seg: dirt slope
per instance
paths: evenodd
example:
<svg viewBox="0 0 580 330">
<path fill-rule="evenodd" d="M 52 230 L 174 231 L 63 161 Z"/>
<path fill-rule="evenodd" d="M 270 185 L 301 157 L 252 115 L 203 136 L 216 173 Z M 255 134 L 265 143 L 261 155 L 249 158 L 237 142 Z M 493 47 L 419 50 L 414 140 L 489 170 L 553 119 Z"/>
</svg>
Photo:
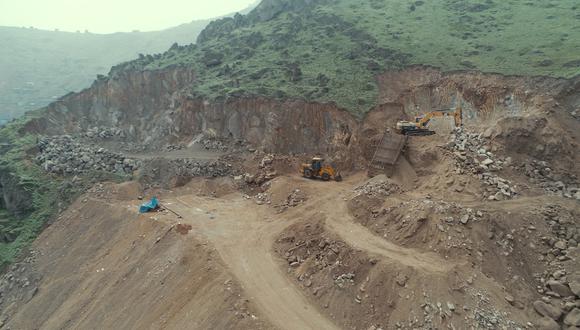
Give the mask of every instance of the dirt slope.
<svg viewBox="0 0 580 330">
<path fill-rule="evenodd" d="M 170 206 L 183 216 L 186 223 L 193 225 L 193 230 L 208 238 L 216 247 L 220 255 L 241 284 L 246 293 L 256 304 L 272 323 L 281 329 L 338 329 L 335 325 L 320 314 L 316 307 L 310 305 L 303 295 L 297 290 L 279 266 L 277 258 L 272 255 L 271 248 L 275 237 L 287 224 L 284 220 L 273 218 L 274 213 L 267 209 L 256 209 L 255 204 L 238 196 L 229 196 L 223 200 L 203 199 L 193 196 L 185 196 L 176 199 L 177 203 Z"/>
<path fill-rule="evenodd" d="M 128 202 L 107 203 L 103 200 L 84 198 L 76 203 L 40 236 L 33 248 L 36 252 L 36 260 L 33 264 L 34 273 L 39 280 L 28 285 L 33 290 L 30 300 L 12 293 L 27 290 L 19 288 L 4 293 L 1 307 L 3 319 L 7 321 L 6 326 L 13 329 L 164 329 L 203 329 L 214 328 L 267 329 L 271 328 L 254 310 L 253 304 L 246 299 L 241 290 L 225 268 L 213 248 L 190 234 L 182 234 L 176 231 L 174 222 L 159 221 L 163 215 L 156 216 L 157 221 L 147 216 L 137 216 L 135 205 Z"/>
</svg>

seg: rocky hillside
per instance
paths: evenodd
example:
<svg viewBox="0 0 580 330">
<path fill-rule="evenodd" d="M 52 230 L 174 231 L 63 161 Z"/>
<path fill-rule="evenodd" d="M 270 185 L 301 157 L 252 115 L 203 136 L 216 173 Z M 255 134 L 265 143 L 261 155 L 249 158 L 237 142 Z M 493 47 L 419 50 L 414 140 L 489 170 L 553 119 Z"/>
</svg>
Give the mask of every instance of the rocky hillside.
<svg viewBox="0 0 580 330">
<path fill-rule="evenodd" d="M 374 78 L 380 73 L 414 64 L 430 65 L 446 70 L 474 70 L 512 75 L 544 75 L 558 77 L 571 77 L 580 74 L 580 18 L 578 3 L 572 0 L 544 2 L 532 2 L 481 0 L 407 1 L 303 0 L 299 1 L 267 0 L 246 16 L 240 15 L 214 22 L 201 33 L 197 45 L 171 49 L 160 58 L 146 57 L 128 66 L 155 69 L 178 64 L 194 67 L 198 78 L 191 90 L 192 94 L 212 99 L 261 95 L 280 99 L 295 98 L 321 102 L 333 102 L 357 115 L 365 113 L 377 104 L 378 88 Z"/>
<path fill-rule="evenodd" d="M 0 271 L 0 328 L 89 328 L 94 324 L 115 328 L 154 324 L 156 328 L 322 329 L 577 329 L 580 325 L 580 85 L 576 7 L 572 2 L 449 1 L 264 0 L 254 11 L 210 24 L 200 35 L 197 45 L 171 47 L 166 53 L 120 64 L 81 92 L 68 94 L 0 129 Z M 433 109 L 449 109 L 461 105 L 464 125 L 455 128 L 450 118 L 435 118 L 429 125 L 436 135 L 403 137 L 395 135 L 396 123 Z M 314 155 L 320 155 L 340 170 L 344 181 L 332 182 L 303 178 L 296 169 Z M 138 206 L 155 195 L 163 206 L 155 213 L 137 214 Z M 384 152 L 392 141 L 399 147 Z M 394 156 L 393 164 L 379 160 Z"/>
<path fill-rule="evenodd" d="M 115 150 L 110 152 L 93 140 L 80 142 L 75 139 L 97 127 L 104 127 L 116 132 L 109 146 L 135 144 L 154 153 L 172 145 L 188 146 L 199 134 L 209 134 L 231 142 L 244 141 L 259 149 L 279 153 L 319 153 L 332 155 L 347 168 L 368 161 L 381 134 L 397 120 L 433 108 L 445 108 L 462 101 L 467 124 L 498 128 L 489 134 L 501 142 L 500 147 L 522 165 L 533 155 L 535 161 L 550 162 L 550 169 L 549 186 L 561 181 L 569 192 L 576 179 L 561 173 L 577 173 L 577 122 L 580 106 L 577 94 L 579 78 L 562 79 L 577 75 L 579 39 L 572 1 L 561 1 L 550 6 L 492 1 L 435 2 L 372 1 L 366 2 L 309 0 L 297 1 L 265 0 L 248 15 L 238 15 L 211 23 L 200 35 L 197 45 L 174 46 L 162 55 L 144 55 L 139 59 L 118 65 L 106 76 L 100 76 L 89 89 L 63 96 L 45 108 L 28 115 L 0 130 L 0 232 L 4 237 L 0 244 L 0 263 L 9 262 L 33 239 L 46 223 L 87 186 L 104 179 L 123 180 L 132 178 L 136 169 L 149 168 Z M 546 16 L 556 16 L 568 36 L 555 47 L 559 28 L 543 28 L 554 19 Z M 533 31 L 534 37 L 516 39 L 524 31 Z M 439 66 L 442 70 L 413 65 L 418 63 Z M 482 74 L 478 70 L 522 75 Z M 441 72 L 468 68 L 469 72 Z M 49 141 L 69 141 L 62 146 Z M 73 140 L 68 137 L 42 138 L 70 134 Z M 550 75 L 554 77 L 526 77 L 530 75 Z M 463 25 L 456 22 L 463 16 Z"/>
</svg>

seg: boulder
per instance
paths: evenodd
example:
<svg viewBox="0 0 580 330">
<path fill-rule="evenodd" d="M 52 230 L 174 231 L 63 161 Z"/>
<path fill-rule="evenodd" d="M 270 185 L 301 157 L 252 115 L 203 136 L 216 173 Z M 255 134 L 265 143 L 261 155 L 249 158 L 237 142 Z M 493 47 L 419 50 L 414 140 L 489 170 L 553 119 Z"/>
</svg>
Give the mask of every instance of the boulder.
<svg viewBox="0 0 580 330">
<path fill-rule="evenodd" d="M 481 163 L 482 165 L 487 166 L 488 166 L 494 163 L 494 161 L 492 159 L 488 158 L 484 159 Z"/>
<path fill-rule="evenodd" d="M 574 294 L 567 285 L 558 281 L 554 280 L 551 280 L 547 282 L 547 286 L 549 287 L 551 291 L 555 292 L 562 297 L 574 296 Z"/>
<path fill-rule="evenodd" d="M 544 316 L 537 324 L 537 329 L 540 330 L 559 330 L 561 329 L 558 323 L 552 319 Z"/>
<path fill-rule="evenodd" d="M 567 276 L 568 284 L 571 290 L 576 296 L 580 297 L 580 273 L 577 273 Z"/>
<path fill-rule="evenodd" d="M 568 325 L 569 326 L 580 326 L 580 310 L 579 308 L 575 308 L 570 312 L 568 313 L 564 319 L 564 324 Z"/>
<path fill-rule="evenodd" d="M 565 250 L 567 247 L 567 243 L 565 241 L 561 240 L 559 241 L 557 241 L 554 245 L 554 247 L 560 250 Z"/>
<path fill-rule="evenodd" d="M 559 308 L 550 304 L 548 304 L 542 301 L 538 300 L 533 303 L 534 310 L 539 314 L 550 318 L 554 320 L 559 320 L 562 315 L 563 311 Z"/>
</svg>

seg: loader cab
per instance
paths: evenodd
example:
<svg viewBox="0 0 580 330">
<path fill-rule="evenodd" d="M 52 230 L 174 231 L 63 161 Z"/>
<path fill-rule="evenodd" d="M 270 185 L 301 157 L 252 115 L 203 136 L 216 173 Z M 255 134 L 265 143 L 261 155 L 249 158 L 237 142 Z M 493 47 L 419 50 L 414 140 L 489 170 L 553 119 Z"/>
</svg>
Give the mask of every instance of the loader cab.
<svg viewBox="0 0 580 330">
<path fill-rule="evenodd" d="M 313 168 L 314 173 L 317 173 L 322 169 L 323 165 L 324 159 L 319 157 L 314 157 L 312 160 L 311 164 L 312 170 Z"/>
</svg>

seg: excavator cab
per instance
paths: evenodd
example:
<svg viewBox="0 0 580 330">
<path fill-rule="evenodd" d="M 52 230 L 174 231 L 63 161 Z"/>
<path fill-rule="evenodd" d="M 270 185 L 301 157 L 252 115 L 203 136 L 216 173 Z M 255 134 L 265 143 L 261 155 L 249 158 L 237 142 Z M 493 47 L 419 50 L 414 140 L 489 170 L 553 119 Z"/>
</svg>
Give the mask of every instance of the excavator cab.
<svg viewBox="0 0 580 330">
<path fill-rule="evenodd" d="M 339 171 L 331 164 L 325 163 L 324 159 L 319 157 L 314 157 L 309 164 L 302 164 L 300 170 L 303 177 L 313 179 L 317 178 L 326 181 L 333 179 L 336 181 L 341 181 L 342 179 Z"/>
</svg>

